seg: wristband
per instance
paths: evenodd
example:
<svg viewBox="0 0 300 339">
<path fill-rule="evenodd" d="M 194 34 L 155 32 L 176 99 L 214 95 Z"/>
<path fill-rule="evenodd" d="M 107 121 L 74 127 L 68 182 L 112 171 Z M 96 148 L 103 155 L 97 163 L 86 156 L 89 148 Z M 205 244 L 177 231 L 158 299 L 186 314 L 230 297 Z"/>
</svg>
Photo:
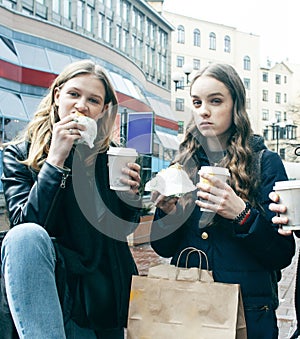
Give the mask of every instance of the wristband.
<svg viewBox="0 0 300 339">
<path fill-rule="evenodd" d="M 237 216 L 232 220 L 233 222 L 238 224 L 243 225 L 249 217 L 251 212 L 251 206 L 249 202 L 245 202 L 246 206 L 244 210 Z"/>
</svg>

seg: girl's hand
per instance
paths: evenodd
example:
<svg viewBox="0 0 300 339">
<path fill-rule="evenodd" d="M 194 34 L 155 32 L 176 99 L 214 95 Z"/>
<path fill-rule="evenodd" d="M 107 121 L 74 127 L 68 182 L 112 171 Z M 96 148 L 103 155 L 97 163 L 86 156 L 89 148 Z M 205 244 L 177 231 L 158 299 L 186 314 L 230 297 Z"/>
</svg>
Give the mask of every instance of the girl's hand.
<svg viewBox="0 0 300 339">
<path fill-rule="evenodd" d="M 198 190 L 197 195 L 201 200 L 196 200 L 196 204 L 200 207 L 204 208 L 209 209 L 214 212 L 227 219 L 233 220 L 236 216 L 240 214 L 245 208 L 245 202 L 241 198 L 237 196 L 233 189 L 226 183 L 223 182 L 219 179 L 207 173 L 204 173 L 200 175 L 202 177 L 210 182 L 210 184 L 203 183 L 199 182 L 197 185 Z"/>
<path fill-rule="evenodd" d="M 168 197 L 161 194 L 157 191 L 153 191 L 151 195 L 151 201 L 153 201 L 155 206 L 161 209 L 164 213 L 169 214 L 174 214 L 176 211 L 176 205 L 179 198 L 175 196 L 172 196 Z"/>
<path fill-rule="evenodd" d="M 269 195 L 269 198 L 275 203 L 271 203 L 269 206 L 269 209 L 274 212 L 278 214 L 272 218 L 272 222 L 279 225 L 286 224 L 288 223 L 288 219 L 287 217 L 283 215 L 278 215 L 287 211 L 287 207 L 286 206 L 282 204 L 278 204 L 279 200 L 280 200 L 279 196 L 275 192 L 271 192 Z M 286 231 L 279 227 L 278 232 L 279 233 L 283 235 L 291 235 L 292 233 L 292 231 L 288 230 Z"/>
<path fill-rule="evenodd" d="M 129 179 L 125 179 L 121 178 L 121 180 L 124 184 L 129 185 L 130 185 L 131 189 L 131 191 L 135 194 L 137 194 L 139 192 L 140 182 L 141 181 L 140 174 L 140 165 L 136 163 L 128 163 L 126 167 L 122 169 L 122 173 L 123 173 L 128 176 L 129 176 Z"/>
<path fill-rule="evenodd" d="M 73 115 L 68 115 L 61 120 L 54 124 L 53 129 L 51 143 L 49 150 L 49 153 L 47 158 L 47 162 L 55 166 L 62 167 L 64 166 L 64 163 L 69 154 L 72 147 L 75 141 L 81 138 L 79 130 L 86 130 L 85 126 L 82 125 L 77 122 Z"/>
</svg>

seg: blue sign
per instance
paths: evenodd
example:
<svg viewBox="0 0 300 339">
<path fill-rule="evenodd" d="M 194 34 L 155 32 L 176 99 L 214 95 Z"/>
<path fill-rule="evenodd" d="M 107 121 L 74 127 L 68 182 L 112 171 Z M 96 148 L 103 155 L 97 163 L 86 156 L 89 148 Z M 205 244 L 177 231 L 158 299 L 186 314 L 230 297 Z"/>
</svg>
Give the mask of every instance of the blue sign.
<svg viewBox="0 0 300 339">
<path fill-rule="evenodd" d="M 128 113 L 128 118 L 127 141 L 127 147 L 136 149 L 138 153 L 147 154 L 152 154 L 153 126 L 153 112 L 139 112 L 137 113 Z"/>
</svg>

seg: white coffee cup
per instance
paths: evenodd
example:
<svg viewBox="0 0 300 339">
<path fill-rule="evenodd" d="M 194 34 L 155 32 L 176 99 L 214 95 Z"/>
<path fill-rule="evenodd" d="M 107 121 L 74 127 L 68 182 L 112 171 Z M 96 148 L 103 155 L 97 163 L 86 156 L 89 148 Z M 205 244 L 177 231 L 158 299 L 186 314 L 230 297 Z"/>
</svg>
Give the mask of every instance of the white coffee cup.
<svg viewBox="0 0 300 339">
<path fill-rule="evenodd" d="M 205 173 L 215 176 L 223 182 L 226 183 L 227 181 L 230 177 L 230 173 L 228 169 L 223 167 L 207 166 L 202 166 L 198 172 L 198 173 L 200 177 L 200 183 L 204 183 L 212 186 L 212 182 L 202 177 L 201 174 Z M 214 211 L 205 208 L 201 208 L 201 211 L 214 212 Z"/>
<path fill-rule="evenodd" d="M 121 177 L 126 180 L 126 174 L 122 173 L 122 169 L 128 165 L 126 164 L 130 162 L 134 163 L 138 155 L 137 151 L 132 148 L 114 147 L 110 147 L 107 153 L 108 155 L 109 172 L 109 176 L 110 188 L 113 190 L 122 191 L 126 191 L 130 190 L 130 186 L 125 184 L 121 181 Z M 129 175 L 128 178 L 129 180 Z"/>
<path fill-rule="evenodd" d="M 281 181 L 275 182 L 273 189 L 279 196 L 279 202 L 288 207 L 286 213 L 282 214 L 288 218 L 288 224 L 282 226 L 282 230 L 300 230 L 300 211 L 299 207 L 300 195 L 300 180 L 290 180 L 286 181 Z"/>
</svg>

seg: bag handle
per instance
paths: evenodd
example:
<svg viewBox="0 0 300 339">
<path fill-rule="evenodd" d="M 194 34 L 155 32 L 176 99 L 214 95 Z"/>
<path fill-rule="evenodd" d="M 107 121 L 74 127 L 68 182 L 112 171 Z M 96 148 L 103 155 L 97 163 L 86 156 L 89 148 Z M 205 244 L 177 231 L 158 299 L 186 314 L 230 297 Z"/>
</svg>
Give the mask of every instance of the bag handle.
<svg viewBox="0 0 300 339">
<path fill-rule="evenodd" d="M 196 252 L 198 253 L 199 257 L 199 265 L 198 269 L 199 273 L 199 280 L 201 280 L 201 273 L 202 255 L 204 256 L 206 261 L 207 269 L 209 272 L 209 268 L 208 259 L 206 253 L 203 251 L 194 247 L 188 247 L 184 249 L 180 252 L 176 264 L 177 272 L 176 277 L 176 281 L 179 273 L 178 269 L 179 267 L 179 263 L 180 259 L 184 252 L 187 252 L 185 251 L 189 250 L 189 252 L 186 257 L 185 268 L 187 268 L 188 262 L 189 257 L 191 253 Z"/>
</svg>

